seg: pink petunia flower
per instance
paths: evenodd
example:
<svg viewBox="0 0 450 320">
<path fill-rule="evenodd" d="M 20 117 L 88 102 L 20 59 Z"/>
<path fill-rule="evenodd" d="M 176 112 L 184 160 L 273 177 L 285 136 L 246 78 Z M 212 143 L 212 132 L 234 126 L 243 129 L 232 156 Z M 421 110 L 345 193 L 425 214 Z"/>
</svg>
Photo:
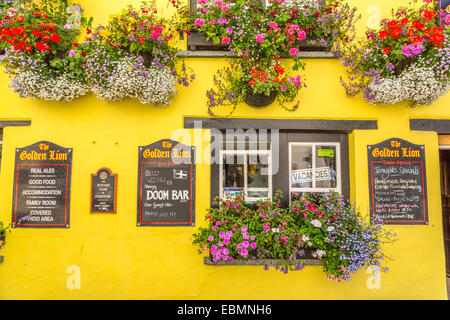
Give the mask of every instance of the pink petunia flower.
<svg viewBox="0 0 450 320">
<path fill-rule="evenodd" d="M 204 23 L 204 20 L 200 18 L 197 18 L 196 20 L 195 18 L 194 25 L 196 27 L 198 26 L 203 27 Z"/>
<path fill-rule="evenodd" d="M 265 34 L 263 33 L 259 34 L 258 33 L 255 37 L 255 40 L 260 43 L 263 43 L 265 38 Z"/>
<path fill-rule="evenodd" d="M 297 48 L 292 48 L 289 50 L 289 54 L 295 56 L 293 55 L 297 55 L 299 51 L 298 50 Z"/>
<path fill-rule="evenodd" d="M 305 39 L 306 37 L 306 32 L 303 30 L 299 30 L 297 33 L 297 37 L 298 37 L 300 41 Z"/>
<path fill-rule="evenodd" d="M 228 44 L 230 42 L 230 38 L 228 37 L 224 37 L 226 38 L 222 38 L 221 43 L 222 44 Z"/>
</svg>

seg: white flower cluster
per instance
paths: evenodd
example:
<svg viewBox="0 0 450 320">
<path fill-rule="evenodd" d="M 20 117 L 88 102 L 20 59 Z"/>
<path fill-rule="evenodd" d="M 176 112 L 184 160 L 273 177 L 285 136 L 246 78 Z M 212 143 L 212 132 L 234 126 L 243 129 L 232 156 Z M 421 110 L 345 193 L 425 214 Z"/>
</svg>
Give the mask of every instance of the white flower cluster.
<svg viewBox="0 0 450 320">
<path fill-rule="evenodd" d="M 124 57 L 118 61 L 117 69 L 104 86 L 93 87 L 92 91 L 101 99 L 108 102 L 118 101 L 129 97 L 138 99 L 142 104 L 151 103 L 157 105 L 166 106 L 170 104 L 176 90 L 175 84 L 176 80 L 167 69 L 148 68 L 142 67 L 136 67 L 136 59 L 131 57 Z"/>
<path fill-rule="evenodd" d="M 316 258 L 317 257 L 321 258 L 321 257 L 326 255 L 326 252 L 323 250 L 316 250 L 316 251 L 312 253 L 312 256 Z"/>
<path fill-rule="evenodd" d="M 22 97 L 26 97 L 47 100 L 51 100 L 67 102 L 84 95 L 88 93 L 90 89 L 88 85 L 77 80 L 72 79 L 65 74 L 53 77 L 51 76 L 44 76 L 36 71 L 24 71 L 19 73 L 11 79 L 10 84 L 11 89 L 16 92 Z"/>
<path fill-rule="evenodd" d="M 316 219 L 314 221 L 313 219 L 310 223 L 314 226 L 318 228 L 321 228 L 322 225 L 320 221 Z"/>
<path fill-rule="evenodd" d="M 430 104 L 439 98 L 439 97 L 448 92 L 449 88 L 449 81 L 439 81 L 431 70 L 427 68 L 420 67 L 415 64 L 403 71 L 399 77 L 393 77 L 383 78 L 377 83 L 373 82 L 370 86 L 374 99 L 368 101 L 373 104 L 394 104 L 403 101 L 410 101 L 413 106 Z"/>
</svg>

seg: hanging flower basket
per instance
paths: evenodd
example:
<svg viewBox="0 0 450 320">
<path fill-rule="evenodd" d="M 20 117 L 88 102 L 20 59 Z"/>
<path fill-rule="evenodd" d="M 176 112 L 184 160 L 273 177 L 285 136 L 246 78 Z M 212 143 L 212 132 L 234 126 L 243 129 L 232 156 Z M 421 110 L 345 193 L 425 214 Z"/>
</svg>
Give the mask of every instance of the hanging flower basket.
<svg viewBox="0 0 450 320">
<path fill-rule="evenodd" d="M 432 1 L 423 0 L 422 4 L 398 9 L 391 19 L 383 19 L 379 30 L 366 30 L 366 38 L 348 46 L 342 56 L 343 63 L 347 68 L 347 80 L 340 80 L 348 96 L 354 96 L 361 92 L 364 98 L 372 104 L 394 104 L 407 101 L 411 107 L 429 105 L 448 92 L 450 88 L 450 18 L 446 18 L 439 26 L 438 20 L 444 16 L 436 10 Z"/>
<path fill-rule="evenodd" d="M 253 107 L 259 108 L 263 108 L 268 106 L 272 104 L 276 98 L 278 94 L 278 92 L 276 91 L 272 91 L 269 96 L 263 93 L 248 93 L 244 100 L 247 104 Z"/>
</svg>

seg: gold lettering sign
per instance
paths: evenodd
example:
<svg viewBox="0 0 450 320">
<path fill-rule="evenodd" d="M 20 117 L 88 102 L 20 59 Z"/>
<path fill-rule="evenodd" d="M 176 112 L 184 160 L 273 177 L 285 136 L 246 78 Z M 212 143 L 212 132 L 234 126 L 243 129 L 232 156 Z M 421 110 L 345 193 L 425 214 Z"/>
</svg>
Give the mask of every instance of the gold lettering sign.
<svg viewBox="0 0 450 320">
<path fill-rule="evenodd" d="M 384 149 L 374 148 L 372 151 L 372 156 L 375 158 L 386 157 L 397 158 L 395 157 L 412 158 L 420 158 L 421 156 L 421 151 L 419 150 L 415 150 L 409 147 L 410 148 L 402 148 L 399 150 L 392 150 L 385 147 Z"/>
</svg>

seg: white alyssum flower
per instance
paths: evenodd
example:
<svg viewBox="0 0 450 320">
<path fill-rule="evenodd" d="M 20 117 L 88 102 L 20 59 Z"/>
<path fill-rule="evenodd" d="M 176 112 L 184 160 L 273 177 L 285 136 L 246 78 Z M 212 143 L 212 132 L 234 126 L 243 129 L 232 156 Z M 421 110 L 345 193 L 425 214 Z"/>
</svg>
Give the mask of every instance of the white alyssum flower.
<svg viewBox="0 0 450 320">
<path fill-rule="evenodd" d="M 43 76 L 42 74 L 35 71 L 19 71 L 17 75 L 11 79 L 10 84 L 11 89 L 16 92 L 22 97 L 26 97 L 47 100 L 67 102 L 79 97 L 87 94 L 90 90 L 89 86 L 85 83 L 71 78 L 70 75 L 64 73 L 58 76 Z"/>
<path fill-rule="evenodd" d="M 272 228 L 271 231 L 274 232 L 278 232 L 281 230 L 278 228 Z"/>
<path fill-rule="evenodd" d="M 320 221 L 316 219 L 314 221 L 313 219 L 310 223 L 314 226 L 318 228 L 321 228 L 322 225 Z"/>
<path fill-rule="evenodd" d="M 176 90 L 175 84 L 176 80 L 167 69 L 149 68 L 135 68 L 136 61 L 135 58 L 127 56 L 119 60 L 116 71 L 109 79 L 108 83 L 104 86 L 95 86 L 91 89 L 99 98 L 105 101 L 110 102 L 118 101 L 127 98 L 137 98 L 141 103 L 146 104 L 150 103 L 155 105 L 166 106 L 170 104 Z"/>
<path fill-rule="evenodd" d="M 304 241 L 308 241 L 311 239 L 307 236 L 302 235 L 302 240 Z"/>
<path fill-rule="evenodd" d="M 397 77 L 382 78 L 379 83 L 372 83 L 370 86 L 374 99 L 369 101 L 373 104 L 394 104 L 403 101 L 410 101 L 412 105 L 428 105 L 432 103 L 441 96 L 448 92 L 450 87 L 448 81 L 442 81 L 436 78 L 432 70 L 428 68 L 420 67 L 416 64 L 413 64 L 406 69 Z"/>
<path fill-rule="evenodd" d="M 323 250 L 316 250 L 316 251 L 312 253 L 313 257 L 317 257 L 321 258 L 321 257 L 326 255 L 326 252 Z"/>
<path fill-rule="evenodd" d="M 333 226 L 331 226 L 327 228 L 327 231 L 330 232 L 334 230 L 336 228 Z"/>
</svg>

